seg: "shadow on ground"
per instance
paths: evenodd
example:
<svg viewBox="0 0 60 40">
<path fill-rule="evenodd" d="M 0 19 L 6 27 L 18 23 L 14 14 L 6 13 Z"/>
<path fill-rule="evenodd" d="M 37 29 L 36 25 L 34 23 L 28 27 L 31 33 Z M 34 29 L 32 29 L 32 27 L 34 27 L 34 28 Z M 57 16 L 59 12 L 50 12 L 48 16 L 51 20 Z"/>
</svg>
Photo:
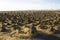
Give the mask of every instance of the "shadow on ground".
<svg viewBox="0 0 60 40">
<path fill-rule="evenodd" d="M 37 39 L 48 40 L 60 40 L 60 38 L 52 35 L 49 35 L 42 33 L 37 32 L 37 33 L 31 36 L 31 40 L 33 39 Z"/>
</svg>

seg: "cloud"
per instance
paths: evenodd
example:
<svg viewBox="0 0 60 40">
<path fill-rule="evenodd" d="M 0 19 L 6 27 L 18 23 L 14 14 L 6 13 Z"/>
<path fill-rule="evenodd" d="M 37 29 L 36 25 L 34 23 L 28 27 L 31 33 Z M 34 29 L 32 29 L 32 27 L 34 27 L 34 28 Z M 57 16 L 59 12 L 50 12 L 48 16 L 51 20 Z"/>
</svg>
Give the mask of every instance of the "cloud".
<svg viewBox="0 0 60 40">
<path fill-rule="evenodd" d="M 16 0 L 15 1 L 13 0 L 13 1 L 11 0 L 10 1 L 7 1 L 7 0 L 4 1 L 2 0 L 2 1 L 0 1 L 0 11 L 3 11 L 3 10 L 51 10 L 51 9 L 59 9 L 60 8 L 60 5 L 59 4 L 52 4 L 52 3 L 48 3 L 47 5 L 46 3 L 43 3 L 44 1 L 40 0 L 37 1 L 37 0 L 35 0 L 35 1 L 33 0 L 32 3 L 31 2 L 29 3 L 29 1 L 26 0 L 25 2 L 23 0 L 22 1 L 19 1 L 19 0 L 18 1 Z M 40 3 L 37 4 L 38 1 L 41 1 Z M 35 4 L 34 2 L 36 2 Z M 34 1 L 34 2 L 33 1 Z"/>
</svg>

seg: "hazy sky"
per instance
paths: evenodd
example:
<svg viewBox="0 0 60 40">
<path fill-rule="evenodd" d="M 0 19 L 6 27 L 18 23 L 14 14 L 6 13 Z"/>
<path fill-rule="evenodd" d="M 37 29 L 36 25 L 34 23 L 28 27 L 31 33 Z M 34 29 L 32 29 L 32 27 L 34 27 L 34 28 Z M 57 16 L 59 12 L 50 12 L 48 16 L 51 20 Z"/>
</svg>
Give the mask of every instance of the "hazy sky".
<svg viewBox="0 0 60 40">
<path fill-rule="evenodd" d="M 60 9 L 60 0 L 0 0 L 0 8 L 1 12 L 3 10 L 54 10 L 52 9 L 57 10 L 55 9 Z"/>
</svg>

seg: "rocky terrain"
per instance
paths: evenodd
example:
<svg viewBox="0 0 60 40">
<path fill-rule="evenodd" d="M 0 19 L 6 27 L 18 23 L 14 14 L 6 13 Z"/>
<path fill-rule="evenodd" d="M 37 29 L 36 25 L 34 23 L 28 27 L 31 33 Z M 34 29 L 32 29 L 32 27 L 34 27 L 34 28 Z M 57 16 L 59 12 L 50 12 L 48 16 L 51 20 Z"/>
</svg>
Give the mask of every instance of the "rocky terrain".
<svg viewBox="0 0 60 40">
<path fill-rule="evenodd" d="M 60 40 L 60 11 L 0 11 L 0 40 Z"/>
</svg>

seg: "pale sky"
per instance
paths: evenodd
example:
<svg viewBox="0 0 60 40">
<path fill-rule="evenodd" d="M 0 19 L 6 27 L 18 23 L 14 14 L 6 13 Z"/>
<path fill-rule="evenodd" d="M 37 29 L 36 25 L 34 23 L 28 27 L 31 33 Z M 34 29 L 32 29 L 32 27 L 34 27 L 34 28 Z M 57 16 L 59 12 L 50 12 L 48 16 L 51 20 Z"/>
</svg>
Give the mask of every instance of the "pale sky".
<svg viewBox="0 0 60 40">
<path fill-rule="evenodd" d="M 60 9 L 60 0 L 0 0 L 0 11 L 11 10 L 56 10 Z"/>
</svg>

